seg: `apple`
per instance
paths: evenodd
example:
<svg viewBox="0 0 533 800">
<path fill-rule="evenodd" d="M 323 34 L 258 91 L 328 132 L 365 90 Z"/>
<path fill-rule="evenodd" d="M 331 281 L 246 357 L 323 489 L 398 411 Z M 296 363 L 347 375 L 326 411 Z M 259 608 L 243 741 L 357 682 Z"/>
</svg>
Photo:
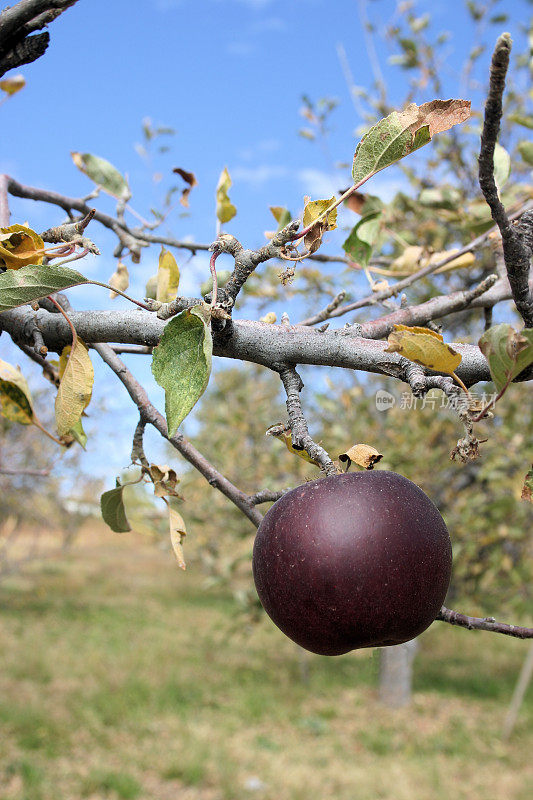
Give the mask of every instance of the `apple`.
<svg viewBox="0 0 533 800">
<path fill-rule="evenodd" d="M 258 529 L 253 549 L 253 571 L 256 588 L 263 607 L 276 625 L 291 639 L 310 652 L 326 655 L 339 655 L 358 648 L 376 647 L 400 644 L 419 635 L 433 622 L 444 601 L 450 581 L 452 560 L 450 537 L 444 521 L 434 504 L 418 486 L 399 474 L 379 470 L 336 475 L 304 484 L 288 492 L 269 509 Z"/>
</svg>

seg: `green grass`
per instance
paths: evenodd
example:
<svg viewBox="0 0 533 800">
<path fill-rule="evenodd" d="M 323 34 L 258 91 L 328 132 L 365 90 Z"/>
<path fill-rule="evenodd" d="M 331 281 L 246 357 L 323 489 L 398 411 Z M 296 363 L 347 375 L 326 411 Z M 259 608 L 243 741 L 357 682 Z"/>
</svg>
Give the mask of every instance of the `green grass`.
<svg viewBox="0 0 533 800">
<path fill-rule="evenodd" d="M 239 632 L 238 608 L 229 594 L 204 589 L 202 576 L 193 564 L 184 575 L 176 569 L 172 557 L 129 536 L 117 537 L 107 532 L 88 534 L 68 559 L 0 585 L 0 627 L 3 649 L 0 688 L 0 800 L 136 800 L 173 800 L 185 791 L 187 800 L 298 800 L 315 796 L 325 800 L 445 800 L 525 799 L 530 793 L 528 766 L 533 705 L 530 689 L 511 742 L 501 742 L 501 727 L 528 643 L 436 624 L 422 637 L 415 670 L 415 694 L 412 706 L 392 713 L 377 703 L 378 657 L 369 650 L 331 659 L 304 654 L 269 623 Z"/>
</svg>

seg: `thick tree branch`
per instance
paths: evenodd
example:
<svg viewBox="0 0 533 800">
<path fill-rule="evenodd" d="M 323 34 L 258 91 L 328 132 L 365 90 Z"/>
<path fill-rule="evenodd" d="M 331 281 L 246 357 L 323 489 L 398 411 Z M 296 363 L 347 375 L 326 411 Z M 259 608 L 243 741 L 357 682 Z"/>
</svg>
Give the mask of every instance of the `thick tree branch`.
<svg viewBox="0 0 533 800">
<path fill-rule="evenodd" d="M 475 618 L 447 608 L 443 606 L 436 618 L 436 620 L 463 627 L 469 630 L 481 630 L 499 633 L 523 639 L 533 638 L 533 628 L 522 627 L 504 623 L 498 622 L 492 617 L 484 618 Z"/>
<path fill-rule="evenodd" d="M 263 517 L 249 500 L 247 495 L 237 488 L 208 461 L 183 435 L 178 433 L 169 438 L 166 422 L 164 418 L 151 403 L 146 392 L 121 360 L 107 344 L 94 344 L 93 347 L 104 361 L 112 370 L 123 384 L 137 407 L 143 421 L 150 424 L 190 463 L 204 476 L 210 485 L 215 487 L 233 502 L 250 520 L 257 527 Z"/>
<path fill-rule="evenodd" d="M 494 177 L 494 152 L 499 133 L 502 113 L 502 101 L 511 48 L 511 37 L 506 33 L 498 37 L 491 61 L 489 92 L 486 103 L 479 161 L 479 183 L 494 220 L 497 224 L 501 234 L 505 263 L 515 305 L 523 319 L 526 327 L 533 327 L 533 295 L 529 286 L 529 277 L 531 250 L 522 239 L 515 227 L 513 227 L 500 200 Z"/>
<path fill-rule="evenodd" d="M 274 325 L 251 321 L 235 321 L 228 324 L 221 334 L 214 337 L 214 355 L 260 364 L 269 368 L 277 364 L 307 364 L 348 368 L 403 378 L 404 372 L 399 354 L 384 352 L 387 342 L 366 339 L 356 335 L 352 329 L 330 330 L 323 332 L 310 327 Z M 72 312 L 70 317 L 80 336 L 85 342 L 111 342 L 152 347 L 158 345 L 165 323 L 149 312 L 137 311 L 94 311 Z M 479 381 L 490 381 L 490 372 L 485 358 L 477 346 L 459 343 L 451 344 L 462 356 L 462 361 L 456 371 L 467 387 Z M 34 315 L 48 350 L 60 351 L 70 341 L 70 332 L 64 320 L 58 315 L 41 309 Z M 28 305 L 0 313 L 0 327 L 19 339 L 26 323 L 34 313 Z"/>
</svg>

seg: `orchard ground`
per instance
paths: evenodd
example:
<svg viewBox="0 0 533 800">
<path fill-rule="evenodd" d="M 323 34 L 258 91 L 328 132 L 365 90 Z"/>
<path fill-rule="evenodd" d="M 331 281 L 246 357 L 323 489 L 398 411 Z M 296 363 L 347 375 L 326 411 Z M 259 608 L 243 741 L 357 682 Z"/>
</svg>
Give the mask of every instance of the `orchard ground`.
<svg viewBox="0 0 533 800">
<path fill-rule="evenodd" d="M 533 697 L 530 690 L 510 742 L 500 740 L 503 720 L 528 643 L 435 624 L 422 636 L 415 669 L 414 702 L 411 708 L 393 712 L 376 704 L 377 654 L 363 651 L 336 658 L 305 656 L 268 621 L 251 629 L 243 624 L 235 600 L 219 589 L 206 589 L 200 566 L 192 560 L 186 573 L 179 572 L 170 553 L 133 534 L 116 535 L 96 523 L 85 527 L 69 556 L 45 562 L 0 583 L 0 634 L 2 645 L 0 689 L 0 800 L 67 800 L 111 798 L 150 800 L 301 800 L 308 798 L 339 800 L 448 800 L 524 799 L 531 796 L 533 773 L 530 762 Z"/>
</svg>

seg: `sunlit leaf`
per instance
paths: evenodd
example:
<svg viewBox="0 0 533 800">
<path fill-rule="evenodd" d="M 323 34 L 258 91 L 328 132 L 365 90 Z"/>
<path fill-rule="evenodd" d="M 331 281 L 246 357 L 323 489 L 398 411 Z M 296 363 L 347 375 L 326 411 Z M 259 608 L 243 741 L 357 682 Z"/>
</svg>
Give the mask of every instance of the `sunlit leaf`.
<svg viewBox="0 0 533 800">
<path fill-rule="evenodd" d="M 498 143 L 496 142 L 494 154 L 494 177 L 497 188 L 500 191 L 508 179 L 511 171 L 511 159 L 507 150 Z"/>
<path fill-rule="evenodd" d="M 295 448 L 292 442 L 291 429 L 281 423 L 272 426 L 266 431 L 266 435 L 274 437 L 283 442 L 291 454 L 296 455 L 307 462 L 312 464 L 315 466 L 320 467 L 319 462 L 314 459 L 303 449 Z"/>
<path fill-rule="evenodd" d="M 260 318 L 260 321 L 267 324 L 275 324 L 277 320 L 277 316 L 275 312 L 268 312 L 266 315 Z"/>
<path fill-rule="evenodd" d="M 408 359 L 432 370 L 449 374 L 454 373 L 463 357 L 450 346 L 444 342 L 441 335 L 429 329 L 415 326 L 411 327 L 400 325 L 395 325 L 395 330 L 389 334 L 387 347 L 384 352 L 397 352 Z"/>
<path fill-rule="evenodd" d="M 355 152 L 352 170 L 352 176 L 355 184 L 359 184 L 372 175 L 413 152 L 429 142 L 435 134 L 446 130 L 466 120 L 470 115 L 470 102 L 462 100 L 434 100 L 419 106 L 413 103 L 401 112 L 393 112 L 370 129 L 360 141 Z"/>
<path fill-rule="evenodd" d="M 345 452 L 339 455 L 339 461 L 346 463 L 346 471 L 352 462 L 357 464 L 365 469 L 369 470 L 373 469 L 374 465 L 382 459 L 383 455 L 372 446 L 364 444 L 358 444 L 351 447 Z"/>
<path fill-rule="evenodd" d="M 5 92 L 10 96 L 15 94 L 19 91 L 24 88 L 26 84 L 26 80 L 22 74 L 18 74 L 7 78 L 5 78 L 0 81 L 0 89 Z"/>
<path fill-rule="evenodd" d="M 533 329 L 523 329 L 517 333 L 507 322 L 492 327 L 483 334 L 478 343 L 481 350 L 487 359 L 492 378 L 498 391 L 500 391 L 526 368 L 533 362 Z"/>
<path fill-rule="evenodd" d="M 282 230 L 287 225 L 291 222 L 292 216 L 290 212 L 287 208 L 278 206 L 270 206 L 270 210 L 275 219 L 278 224 L 278 231 Z"/>
<path fill-rule="evenodd" d="M 43 298 L 54 292 L 76 285 L 87 283 L 88 279 L 78 272 L 62 266 L 55 266 L 50 264 L 43 266 L 27 266 L 17 270 L 9 270 L 0 275 L 0 312 Z"/>
<path fill-rule="evenodd" d="M 180 277 L 180 272 L 174 255 L 168 250 L 162 246 L 159 258 L 157 277 L 156 299 L 161 302 L 168 303 L 176 298 Z"/>
<path fill-rule="evenodd" d="M 70 351 L 56 396 L 55 407 L 56 426 L 60 435 L 68 434 L 80 419 L 82 413 L 89 403 L 91 398 L 94 378 L 94 371 L 88 352 L 87 347 L 78 336 Z"/>
<path fill-rule="evenodd" d="M 231 178 L 228 169 L 225 167 L 222 171 L 216 189 L 216 215 L 219 221 L 223 224 L 228 222 L 236 215 L 237 211 L 236 207 L 232 204 L 228 196 L 228 192 L 232 184 Z"/>
<path fill-rule="evenodd" d="M 199 305 L 181 312 L 166 325 L 159 344 L 153 351 L 152 371 L 157 383 L 165 389 L 165 409 L 169 436 L 173 436 L 181 423 L 202 395 L 208 385 L 211 368 L 212 352 L 212 340 L 209 322 L 209 310 Z"/>
<path fill-rule="evenodd" d="M 309 253 L 313 253 L 320 247 L 324 233 L 329 230 L 333 230 L 337 228 L 337 207 L 330 211 L 321 219 L 318 218 L 337 200 L 334 194 L 330 199 L 326 199 L 306 202 L 304 209 L 303 220 L 303 225 L 305 229 L 311 226 L 309 232 L 305 235 L 304 240 L 306 246 Z"/>
<path fill-rule="evenodd" d="M 126 201 L 131 197 L 131 194 L 127 182 L 120 172 L 107 160 L 97 156 L 87 153 L 71 152 L 72 159 L 76 167 L 107 193 L 119 199 Z"/>
<path fill-rule="evenodd" d="M 26 226 L 15 224 L 0 229 L 0 266 L 5 267 L 9 270 L 18 270 L 25 265 L 41 265 L 44 257 L 44 243 L 40 235 Z"/>
</svg>

